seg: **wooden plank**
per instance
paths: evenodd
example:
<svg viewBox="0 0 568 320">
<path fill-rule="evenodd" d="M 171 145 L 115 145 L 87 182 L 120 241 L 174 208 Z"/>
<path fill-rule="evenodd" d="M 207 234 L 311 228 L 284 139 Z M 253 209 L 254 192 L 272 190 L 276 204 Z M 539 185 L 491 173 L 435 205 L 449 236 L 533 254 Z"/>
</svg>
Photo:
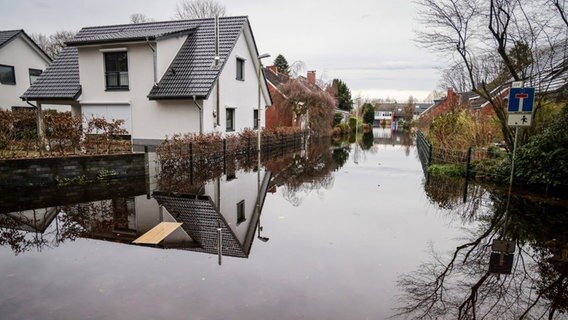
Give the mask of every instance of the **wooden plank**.
<svg viewBox="0 0 568 320">
<path fill-rule="evenodd" d="M 158 244 L 168 236 L 182 225 L 182 223 L 172 222 L 162 222 L 156 226 L 135 240 L 134 239 L 133 243 L 138 244 L 154 244 L 154 245 Z"/>
</svg>

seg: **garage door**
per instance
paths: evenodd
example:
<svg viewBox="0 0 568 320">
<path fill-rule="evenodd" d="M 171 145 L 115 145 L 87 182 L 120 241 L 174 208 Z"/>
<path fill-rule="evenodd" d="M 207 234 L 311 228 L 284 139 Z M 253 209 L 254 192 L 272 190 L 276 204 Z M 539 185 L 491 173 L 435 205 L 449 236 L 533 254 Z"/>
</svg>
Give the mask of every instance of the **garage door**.
<svg viewBox="0 0 568 320">
<path fill-rule="evenodd" d="M 93 117 L 103 117 L 108 120 L 116 119 L 120 119 L 125 121 L 123 128 L 127 130 L 129 134 L 132 134 L 131 113 L 130 109 L 130 105 L 82 105 L 82 112 L 84 124 L 86 125 L 87 121 Z"/>
</svg>

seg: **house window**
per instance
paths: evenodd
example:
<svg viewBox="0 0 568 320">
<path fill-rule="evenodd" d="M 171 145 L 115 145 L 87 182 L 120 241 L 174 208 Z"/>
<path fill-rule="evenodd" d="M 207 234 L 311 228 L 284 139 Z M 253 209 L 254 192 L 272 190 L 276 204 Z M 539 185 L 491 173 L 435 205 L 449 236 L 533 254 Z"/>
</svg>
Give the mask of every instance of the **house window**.
<svg viewBox="0 0 568 320">
<path fill-rule="evenodd" d="M 245 210 L 245 201 L 243 200 L 238 203 L 237 204 L 237 224 L 239 224 L 245 221 L 246 221 Z"/>
<path fill-rule="evenodd" d="M 11 85 L 15 85 L 16 83 L 15 75 L 15 71 L 13 66 L 4 65 L 0 65 L 0 83 L 2 84 Z"/>
<path fill-rule="evenodd" d="M 42 73 L 42 70 L 36 69 L 29 69 L 29 74 L 30 84 L 33 84 Z"/>
<path fill-rule="evenodd" d="M 127 52 L 106 52 L 104 54 L 105 72 L 106 90 L 129 90 L 129 85 Z"/>
<path fill-rule="evenodd" d="M 253 111 L 253 129 L 258 129 L 259 114 L 258 109 L 254 110 Z"/>
<path fill-rule="evenodd" d="M 236 61 L 236 79 L 239 80 L 244 80 L 244 66 L 245 60 L 240 58 L 237 58 Z"/>
<path fill-rule="evenodd" d="M 235 129 L 235 109 L 231 109 L 233 108 L 229 109 L 226 109 L 226 131 L 234 131 Z"/>
</svg>

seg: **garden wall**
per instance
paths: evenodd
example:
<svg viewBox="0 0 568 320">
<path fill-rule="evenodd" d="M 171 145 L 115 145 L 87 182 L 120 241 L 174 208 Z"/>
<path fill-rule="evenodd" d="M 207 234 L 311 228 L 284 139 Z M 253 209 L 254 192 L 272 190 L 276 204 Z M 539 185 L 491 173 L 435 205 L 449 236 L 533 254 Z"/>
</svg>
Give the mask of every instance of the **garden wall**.
<svg viewBox="0 0 568 320">
<path fill-rule="evenodd" d="M 106 181 L 125 178 L 142 177 L 146 175 L 145 154 L 122 154 L 118 155 L 72 156 L 56 158 L 30 159 L 18 159 L 0 160 L 0 189 L 48 186 L 63 186 Z M 1 197 L 8 196 L 4 190 Z"/>
</svg>

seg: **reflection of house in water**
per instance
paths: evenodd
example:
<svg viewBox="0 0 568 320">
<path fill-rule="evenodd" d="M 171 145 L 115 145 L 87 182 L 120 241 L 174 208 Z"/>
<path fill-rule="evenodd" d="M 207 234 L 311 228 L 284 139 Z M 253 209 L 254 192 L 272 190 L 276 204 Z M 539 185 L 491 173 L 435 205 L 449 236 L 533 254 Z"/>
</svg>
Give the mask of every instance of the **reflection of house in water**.
<svg viewBox="0 0 568 320">
<path fill-rule="evenodd" d="M 154 191 L 151 198 L 146 192 L 144 184 L 133 189 L 134 193 L 117 194 L 116 197 L 105 193 L 102 198 L 93 195 L 86 201 L 69 205 L 63 201 L 59 206 L 49 199 L 49 209 L 31 209 L 23 208 L 20 202 L 14 208 L 21 211 L 6 213 L 0 212 L 0 245 L 24 239 L 30 231 L 45 236 L 55 234 L 55 243 L 82 237 L 130 244 L 136 239 L 163 222 L 179 222 L 182 226 L 154 246 L 164 248 L 173 248 L 215 254 L 219 253 L 218 246 L 219 234 L 222 239 L 222 254 L 237 257 L 248 257 L 260 215 L 256 205 L 258 199 L 261 210 L 270 178 L 270 172 L 264 171 L 247 172 L 239 170 L 229 175 L 194 186 L 195 193 L 182 195 L 171 192 Z M 48 228 L 56 231 L 44 234 Z M 29 245 L 17 247 L 31 249 Z M 44 242 L 53 242 L 51 238 Z"/>
<path fill-rule="evenodd" d="M 388 127 L 386 128 L 373 128 L 374 143 L 376 144 L 389 145 L 387 144 L 394 145 L 402 145 L 406 146 L 413 145 L 413 141 L 411 137 L 408 132 L 395 131 Z"/>
</svg>

